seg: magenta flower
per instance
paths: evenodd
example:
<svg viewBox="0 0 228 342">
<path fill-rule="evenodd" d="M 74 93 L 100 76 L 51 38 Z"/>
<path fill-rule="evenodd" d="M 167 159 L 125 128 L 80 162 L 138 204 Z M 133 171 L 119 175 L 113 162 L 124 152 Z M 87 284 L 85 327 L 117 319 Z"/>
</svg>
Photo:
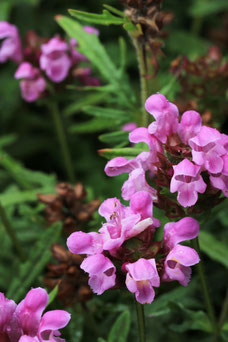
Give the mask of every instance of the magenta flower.
<svg viewBox="0 0 228 342">
<path fill-rule="evenodd" d="M 199 230 L 199 224 L 195 219 L 188 217 L 182 219 L 175 223 L 169 223 L 164 226 L 164 249 L 168 254 L 164 262 L 164 267 L 161 280 L 167 282 L 177 280 L 181 285 L 185 286 L 189 283 L 191 275 L 191 267 L 201 261 L 196 251 L 192 248 L 178 244 L 180 242 L 191 239 L 195 238 L 198 234 Z"/>
<path fill-rule="evenodd" d="M 0 293 L 0 333 L 1 341 L 14 342 L 42 342 L 49 341 L 64 342 L 65 340 L 59 338 L 60 334 L 59 329 L 64 328 L 68 323 L 70 319 L 70 314 L 62 310 L 55 310 L 47 312 L 42 316 L 43 311 L 48 303 L 48 296 L 45 290 L 41 288 L 37 288 L 29 291 L 24 300 L 23 300 L 17 305 L 12 301 L 5 298 L 3 294 Z"/>
<path fill-rule="evenodd" d="M 167 139 L 167 136 L 172 135 L 170 134 L 176 133 L 178 125 L 178 116 L 179 114 L 178 109 L 175 105 L 168 101 L 164 95 L 158 93 L 151 96 L 147 99 L 145 103 L 145 107 L 148 112 L 153 115 L 156 121 L 151 123 L 148 128 L 149 133 L 157 137 L 157 139 L 163 143 L 165 143 Z"/>
<path fill-rule="evenodd" d="M 181 117 L 181 121 L 179 125 L 178 124 L 178 129 L 177 131 L 179 136 L 184 144 L 188 144 L 189 139 L 192 138 L 198 134 L 201 128 L 202 121 L 199 113 L 195 111 L 191 110 L 183 113 Z"/>
<path fill-rule="evenodd" d="M 20 38 L 18 33 L 18 29 L 13 25 L 5 21 L 1 21 L 0 24 L 0 40 L 2 40 L 0 47 L 0 63 L 6 62 L 9 59 L 14 61 L 18 63 L 20 63 L 22 59 L 22 50 Z"/>
<path fill-rule="evenodd" d="M 99 30 L 92 26 L 85 26 L 83 27 L 84 31 L 85 31 L 90 34 L 94 34 L 98 36 L 99 34 Z"/>
<path fill-rule="evenodd" d="M 174 174 L 171 180 L 170 187 L 170 192 L 173 193 L 177 191 L 178 195 L 177 199 L 180 204 L 185 207 L 193 206 L 197 201 L 198 197 L 198 193 L 204 193 L 206 189 L 206 184 L 203 180 L 200 174 L 201 167 L 194 164 L 187 159 L 185 159 L 177 165 L 173 166 Z"/>
<path fill-rule="evenodd" d="M 225 197 L 228 197 L 228 156 L 227 154 L 223 156 L 222 155 L 223 164 L 223 168 L 220 174 L 211 174 L 210 177 L 210 181 L 213 186 L 214 187 L 222 191 Z"/>
<path fill-rule="evenodd" d="M 88 63 L 88 60 L 86 56 L 81 53 L 77 50 L 78 46 L 78 45 L 77 41 L 73 38 L 70 38 L 69 44 L 70 46 L 70 51 L 72 62 L 72 64 L 79 64 L 80 62 L 87 61 Z"/>
<path fill-rule="evenodd" d="M 135 169 L 140 167 L 140 164 L 135 159 L 131 159 L 129 160 L 123 157 L 116 157 L 109 161 L 108 162 L 105 167 L 105 173 L 110 177 L 119 175 L 123 173 L 128 173 L 134 170 Z"/>
<path fill-rule="evenodd" d="M 154 300 L 155 292 L 153 287 L 160 287 L 160 279 L 156 267 L 155 259 L 146 259 L 142 258 L 133 263 L 129 263 L 124 267 L 127 271 L 126 282 L 126 286 L 130 292 L 134 293 L 137 301 L 142 304 L 148 303 L 149 304 Z"/>
<path fill-rule="evenodd" d="M 18 79 L 22 79 L 22 81 L 20 81 L 20 85 L 21 93 L 23 99 L 28 102 L 32 102 L 37 100 L 42 94 L 46 88 L 46 83 L 45 79 L 41 76 L 40 71 L 38 68 L 33 67 L 30 63 L 26 62 L 22 62 L 24 63 L 21 63 L 17 70 L 15 74 L 15 78 Z"/>
<path fill-rule="evenodd" d="M 41 45 L 41 49 L 42 53 L 40 59 L 40 65 L 41 69 L 45 71 L 48 77 L 54 82 L 58 83 L 64 80 L 67 76 L 72 63 L 70 58 L 67 53 L 68 48 L 67 43 L 63 41 L 57 37 L 53 37 L 55 38 L 50 39 L 48 43 Z"/>
<path fill-rule="evenodd" d="M 221 157 L 222 155 L 226 154 L 226 150 L 221 142 L 222 136 L 216 129 L 204 126 L 202 127 L 197 135 L 189 140 L 189 144 L 192 149 L 192 153 L 193 161 L 198 165 L 202 166 L 211 173 L 217 174 L 221 172 L 223 168 L 223 161 Z"/>
<path fill-rule="evenodd" d="M 122 131 L 128 131 L 130 132 L 136 129 L 137 128 L 137 124 L 134 122 L 130 122 L 126 123 L 122 128 Z"/>
<path fill-rule="evenodd" d="M 122 187 L 122 196 L 124 200 L 130 200 L 133 194 L 134 195 L 136 192 L 141 191 L 146 191 L 152 195 L 153 199 L 153 200 L 157 200 L 157 192 L 154 188 L 150 187 L 146 180 L 145 173 L 145 171 L 141 168 L 137 168 L 131 172 L 127 181 L 125 181 Z"/>
<path fill-rule="evenodd" d="M 97 254 L 101 253 L 103 250 L 103 242 L 102 235 L 99 234 L 95 232 L 87 233 L 80 231 L 72 233 L 69 237 L 68 236 L 67 243 L 68 249 L 72 252 L 70 253 L 79 254 L 86 254 L 90 255 Z"/>
<path fill-rule="evenodd" d="M 132 209 L 137 206 L 138 198 L 131 197 L 130 207 L 126 207 L 120 203 L 119 199 L 113 198 L 108 199 L 102 203 L 99 209 L 99 214 L 105 218 L 107 222 L 103 224 L 99 231 L 103 236 L 103 246 L 104 250 L 115 250 L 121 246 L 125 240 L 127 240 L 141 233 L 147 228 L 153 224 L 153 220 L 151 217 L 152 211 L 148 217 L 143 217 L 141 209 L 137 210 Z M 150 203 L 149 199 L 145 200 L 145 205 L 151 208 L 152 204 L 152 198 Z M 147 198 L 148 193 L 145 192 L 144 194 Z M 147 209 L 145 207 L 145 212 Z"/>
<path fill-rule="evenodd" d="M 115 285 L 116 273 L 115 275 L 116 269 L 115 267 L 109 259 L 102 254 L 97 254 L 88 257 L 83 261 L 80 267 L 86 272 L 89 273 L 89 284 L 94 293 L 96 293 L 100 295 L 105 291 L 110 288 L 111 288 Z"/>
</svg>

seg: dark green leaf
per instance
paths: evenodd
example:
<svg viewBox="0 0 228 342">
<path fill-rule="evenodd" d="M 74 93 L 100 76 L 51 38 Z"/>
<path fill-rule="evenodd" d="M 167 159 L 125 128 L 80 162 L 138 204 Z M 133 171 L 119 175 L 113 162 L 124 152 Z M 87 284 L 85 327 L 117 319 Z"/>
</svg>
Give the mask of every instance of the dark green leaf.
<svg viewBox="0 0 228 342">
<path fill-rule="evenodd" d="M 124 342 L 127 340 L 128 332 L 129 334 L 130 322 L 130 313 L 129 311 L 125 311 L 118 317 L 111 329 L 110 333 L 108 337 L 108 342 Z"/>
<path fill-rule="evenodd" d="M 49 300 L 47 306 L 51 304 L 54 300 L 56 297 L 58 293 L 58 283 L 53 289 L 48 295 L 49 295 Z"/>
<path fill-rule="evenodd" d="M 124 23 L 124 19 L 121 17 L 119 17 L 115 16 L 108 11 L 104 9 L 102 14 L 97 14 L 86 12 L 81 11 L 77 10 L 69 9 L 69 11 L 70 15 L 80 20 L 95 24 L 108 25 L 112 24 L 116 25 L 120 25 Z"/>
<path fill-rule="evenodd" d="M 199 241 L 201 250 L 206 254 L 212 259 L 224 265 L 224 266 L 228 268 L 228 251 L 227 246 L 224 242 L 220 241 L 217 240 L 214 235 L 210 234 L 209 232 L 203 231 L 201 230 L 199 234 Z"/>
<path fill-rule="evenodd" d="M 134 148 L 122 148 L 110 149 L 106 148 L 108 149 L 102 149 L 98 151 L 99 154 L 104 157 L 108 159 L 112 159 L 112 158 L 120 156 L 129 157 L 135 157 L 142 152 L 146 150 L 142 149 Z"/>
<path fill-rule="evenodd" d="M 114 121 L 106 119 L 99 119 L 95 118 L 97 119 L 93 119 L 87 122 L 79 123 L 71 126 L 70 128 L 70 132 L 73 133 L 89 133 L 102 131 L 107 129 L 109 130 L 116 124 Z"/>
<path fill-rule="evenodd" d="M 88 95 L 84 95 L 79 99 L 67 106 L 64 110 L 63 114 L 68 116 L 82 111 L 82 107 L 86 106 L 87 105 L 92 105 L 97 104 L 103 102 L 104 96 L 104 94 L 100 93 L 93 93 Z"/>
<path fill-rule="evenodd" d="M 99 136 L 99 140 L 106 143 L 114 144 L 118 144 L 123 142 L 127 142 L 129 141 L 128 136 L 129 136 L 129 132 L 123 131 L 117 131 L 119 132 L 114 132 L 103 134 Z"/>
<path fill-rule="evenodd" d="M 114 121 L 123 122 L 124 122 L 128 121 L 129 117 L 129 113 L 123 110 L 117 109 L 100 107 L 92 106 L 86 106 L 82 108 L 82 111 L 98 118 L 110 119 Z"/>
<path fill-rule="evenodd" d="M 203 17 L 209 15 L 214 15 L 219 12 L 222 12 L 228 9 L 228 1 L 226 0 L 216 0 L 218 1 L 212 0 L 203 1 L 201 0 L 195 0 L 193 3 L 192 7 L 190 7 L 189 13 L 194 17 Z"/>
</svg>

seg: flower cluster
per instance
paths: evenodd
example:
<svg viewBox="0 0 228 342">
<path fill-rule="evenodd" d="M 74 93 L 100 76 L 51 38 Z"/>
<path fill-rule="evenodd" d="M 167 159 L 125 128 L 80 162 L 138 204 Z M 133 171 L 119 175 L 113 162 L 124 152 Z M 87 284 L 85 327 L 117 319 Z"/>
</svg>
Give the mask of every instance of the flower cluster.
<svg viewBox="0 0 228 342">
<path fill-rule="evenodd" d="M 152 302 L 155 295 L 154 287 L 160 287 L 160 281 L 168 282 L 176 280 L 181 284 L 186 286 L 190 280 L 191 270 L 190 266 L 194 265 L 199 262 L 199 257 L 195 250 L 189 247 L 180 245 L 179 242 L 195 238 L 198 234 L 199 230 L 199 225 L 195 219 L 188 217 L 184 218 L 179 221 L 166 224 L 164 228 L 164 232 L 163 241 L 155 241 L 154 234 L 157 227 L 160 226 L 160 221 L 153 217 L 153 202 L 152 195 L 146 191 L 139 191 L 130 197 L 130 206 L 125 206 L 116 198 L 109 198 L 102 203 L 99 209 L 99 214 L 104 217 L 106 221 L 99 230 L 99 232 L 84 233 L 83 231 L 71 234 L 67 241 L 68 248 L 72 253 L 79 254 L 86 254 L 87 256 L 81 264 L 81 268 L 89 274 L 89 284 L 93 291 L 99 295 L 103 293 L 104 291 L 113 287 L 120 288 L 124 286 L 124 281 L 128 290 L 135 294 L 137 301 L 143 304 Z"/>
<path fill-rule="evenodd" d="M 29 342 L 60 341 L 64 342 L 66 339 L 61 339 L 59 330 L 65 327 L 68 323 L 70 319 L 70 314 L 62 310 L 57 310 L 49 311 L 42 315 L 43 312 L 48 303 L 48 296 L 45 290 L 41 288 L 36 288 L 29 291 L 24 299 L 18 305 L 12 300 L 6 298 L 3 293 L 0 293 L 0 341 L 19 342 Z"/>
<path fill-rule="evenodd" d="M 115 176 L 125 172 L 130 174 L 128 180 L 123 184 L 122 191 L 122 195 L 125 200 L 129 200 L 134 193 L 142 190 L 151 193 L 156 204 L 163 209 L 166 203 L 169 208 L 179 206 L 179 210 L 175 217 L 184 216 L 184 212 L 175 200 L 170 199 L 170 195 L 165 197 L 163 189 L 168 188 L 171 193 L 178 193 L 177 200 L 182 207 L 193 207 L 197 202 L 199 193 L 204 195 L 203 201 L 209 195 L 211 204 L 214 205 L 219 201 L 220 191 L 227 197 L 228 193 L 228 136 L 220 133 L 217 129 L 202 125 L 200 114 L 193 110 L 184 112 L 179 123 L 179 112 L 177 106 L 171 103 L 161 94 L 156 94 L 149 97 L 145 104 L 146 110 L 156 119 L 147 128 L 143 127 L 136 128 L 129 135 L 129 140 L 134 143 L 143 142 L 148 145 L 148 151 L 144 151 L 135 158 L 129 160 L 122 157 L 117 157 L 109 161 L 105 167 L 105 171 L 108 176 Z M 156 190 L 149 184 L 146 178 L 147 174 L 151 184 L 157 185 Z"/>
<path fill-rule="evenodd" d="M 79 67 L 81 62 L 89 62 L 86 57 L 77 50 L 78 44 L 75 39 L 71 38 L 69 43 L 58 36 L 53 37 L 49 40 L 44 38 L 40 38 L 32 31 L 27 32 L 26 42 L 27 44 L 24 50 L 23 50 L 17 27 L 4 21 L 0 23 L 0 39 L 4 39 L 0 49 L 0 63 L 6 62 L 8 59 L 20 64 L 15 74 L 15 78 L 20 80 L 20 86 L 22 97 L 26 102 L 32 102 L 43 96 L 48 87 L 48 82 L 58 83 L 62 82 L 68 77 L 76 77 L 81 84 L 89 86 L 96 86 L 100 85 L 99 80 L 91 75 L 91 67 Z M 99 34 L 98 30 L 89 26 L 84 26 L 84 30 L 89 34 Z"/>
</svg>

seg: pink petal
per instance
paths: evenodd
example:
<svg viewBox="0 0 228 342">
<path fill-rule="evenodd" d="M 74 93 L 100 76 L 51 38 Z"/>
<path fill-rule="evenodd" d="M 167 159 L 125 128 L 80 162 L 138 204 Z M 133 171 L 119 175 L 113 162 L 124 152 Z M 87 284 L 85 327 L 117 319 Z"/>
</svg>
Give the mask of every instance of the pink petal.
<svg viewBox="0 0 228 342">
<path fill-rule="evenodd" d="M 80 231 L 72 233 L 69 237 L 68 236 L 67 243 L 68 248 L 72 253 L 77 254 L 91 254 L 98 253 L 102 252 L 103 248 L 102 245 L 103 243 L 102 238 L 99 233 L 93 232 L 89 233 L 85 233 L 81 231 Z"/>
<path fill-rule="evenodd" d="M 188 144 L 188 140 L 196 135 L 200 130 L 201 126 L 201 122 L 202 122 L 200 114 L 198 112 L 191 110 L 183 113 L 181 117 L 181 121 L 178 127 L 178 134 L 181 139 L 183 143 Z"/>
<path fill-rule="evenodd" d="M 56 330 L 64 328 L 69 322 L 71 317 L 71 315 L 67 312 L 63 310 L 52 310 L 54 311 L 49 311 L 44 314 L 41 320 L 41 322 L 39 328 L 39 336 L 45 340 L 46 342 L 46 338 L 42 337 L 44 336 L 51 333 L 51 332 L 55 333 L 57 331 Z"/>
<path fill-rule="evenodd" d="M 130 172 L 139 166 L 138 162 L 134 159 L 131 159 L 129 160 L 123 157 L 116 157 L 108 162 L 105 167 L 105 173 L 109 176 L 116 176 L 121 174 Z"/>
</svg>

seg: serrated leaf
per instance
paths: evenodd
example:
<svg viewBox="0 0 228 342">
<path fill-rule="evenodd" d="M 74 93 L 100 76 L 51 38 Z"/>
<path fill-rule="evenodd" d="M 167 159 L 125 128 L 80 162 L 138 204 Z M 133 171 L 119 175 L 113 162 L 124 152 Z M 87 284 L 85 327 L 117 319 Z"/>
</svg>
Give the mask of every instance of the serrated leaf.
<svg viewBox="0 0 228 342">
<path fill-rule="evenodd" d="M 222 12 L 228 9 L 228 1 L 226 0 L 219 0 L 215 1 L 213 0 L 207 1 L 197 0 L 193 2 L 193 3 L 189 10 L 190 15 L 194 17 L 203 17 L 209 15 L 214 15 L 219 12 Z"/>
<path fill-rule="evenodd" d="M 122 148 L 110 149 L 106 148 L 108 149 L 102 149 L 98 151 L 99 155 L 100 155 L 108 159 L 112 159 L 112 158 L 120 156 L 129 157 L 135 157 L 142 152 L 146 150 L 145 149 L 131 148 Z"/>
<path fill-rule="evenodd" d="M 129 311 L 125 311 L 119 316 L 112 327 L 108 337 L 108 342 L 124 342 L 128 339 L 127 338 L 129 332 L 130 324 L 130 313 Z"/>
<path fill-rule="evenodd" d="M 222 264 L 223 265 L 227 268 L 228 268 L 228 251 L 227 246 L 224 242 L 220 241 L 217 240 L 216 237 L 208 232 L 204 231 L 201 230 L 199 234 L 199 239 L 200 249 L 212 259 Z"/>
<path fill-rule="evenodd" d="M 124 19 L 121 17 L 119 17 L 115 16 L 108 11 L 104 9 L 102 14 L 98 14 L 81 11 L 77 10 L 69 9 L 69 11 L 70 15 L 80 20 L 95 24 L 108 25 L 112 24 L 116 25 L 120 25 L 124 23 Z"/>
<path fill-rule="evenodd" d="M 113 144 L 113 145 L 125 142 L 127 143 L 129 142 L 128 135 L 129 137 L 129 132 L 123 131 L 118 131 L 116 132 L 106 133 L 99 136 L 99 140 L 108 144 Z"/>
</svg>

